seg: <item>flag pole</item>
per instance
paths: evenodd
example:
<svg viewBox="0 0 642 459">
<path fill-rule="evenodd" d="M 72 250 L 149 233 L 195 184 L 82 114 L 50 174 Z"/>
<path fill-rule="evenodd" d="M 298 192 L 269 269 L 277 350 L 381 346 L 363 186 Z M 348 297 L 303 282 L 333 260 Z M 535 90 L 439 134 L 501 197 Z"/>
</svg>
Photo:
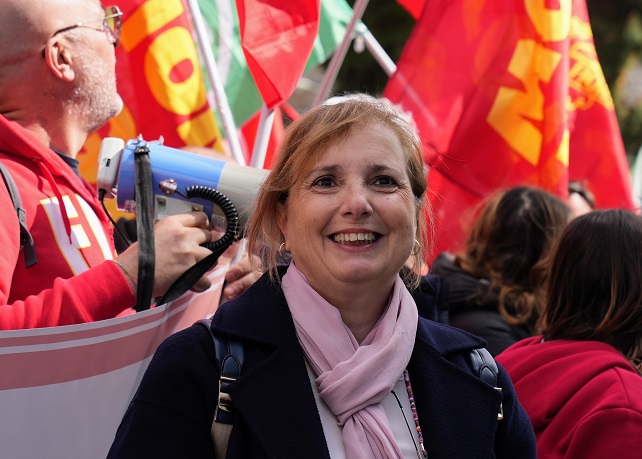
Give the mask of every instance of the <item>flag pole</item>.
<svg viewBox="0 0 642 459">
<path fill-rule="evenodd" d="M 357 36 L 363 39 L 366 47 L 371 54 L 384 71 L 389 78 L 396 72 L 397 67 L 393 60 L 389 56 L 380 44 L 369 30 L 363 23 L 358 23 L 356 30 Z"/>
<path fill-rule="evenodd" d="M 332 57 L 325 73 L 318 92 L 313 102 L 313 106 L 319 105 L 327 98 L 336 79 L 338 73 L 347 53 L 349 45 L 353 38 L 353 33 L 356 29 L 356 24 L 362 17 L 368 4 L 369 0 L 357 0 L 353 10 L 353 15 L 345 33 L 344 38 Z"/>
<path fill-rule="evenodd" d="M 232 154 L 239 165 L 244 165 L 246 164 L 232 115 L 228 100 L 219 76 L 211 46 L 207 38 L 205 22 L 197 2 L 197 0 L 187 0 L 188 7 L 190 11 L 200 50 L 212 88 L 214 96 L 214 103 L 218 110 L 226 137 Z"/>
<path fill-rule="evenodd" d="M 256 168 L 263 168 L 270 136 L 274 122 L 275 110 L 273 109 L 268 109 L 265 104 L 263 104 L 253 148 L 250 165 Z"/>
</svg>

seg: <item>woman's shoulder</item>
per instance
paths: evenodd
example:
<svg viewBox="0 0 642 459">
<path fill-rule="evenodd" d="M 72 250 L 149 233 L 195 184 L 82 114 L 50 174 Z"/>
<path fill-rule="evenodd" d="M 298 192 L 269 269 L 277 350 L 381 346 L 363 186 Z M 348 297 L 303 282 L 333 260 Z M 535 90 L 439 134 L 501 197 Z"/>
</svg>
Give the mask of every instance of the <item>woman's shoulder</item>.
<svg viewBox="0 0 642 459">
<path fill-rule="evenodd" d="M 482 338 L 466 331 L 455 327 L 451 325 L 438 322 L 421 317 L 419 317 L 418 332 L 417 339 L 422 340 L 438 350 L 440 354 L 447 353 L 451 351 L 468 350 L 485 347 L 486 343 Z"/>
<path fill-rule="evenodd" d="M 294 323 L 282 290 L 280 286 L 264 274 L 261 278 L 237 298 L 226 302 L 219 307 L 212 319 L 212 330 L 220 336 L 241 341 L 255 342 L 261 344 L 279 344 L 295 335 Z"/>
<path fill-rule="evenodd" d="M 481 309 L 469 309 L 469 310 L 452 313 L 449 317 L 449 323 L 453 326 L 467 331 L 482 338 L 488 342 L 489 349 L 493 355 L 497 355 L 515 343 L 530 336 L 528 330 L 524 327 L 508 324 L 502 316 L 496 311 L 492 311 Z"/>
<path fill-rule="evenodd" d="M 187 364 L 193 360 L 201 358 L 205 355 L 213 355 L 213 345 L 211 336 L 208 330 L 209 321 L 205 320 L 202 324 L 196 323 L 167 337 L 160 345 L 155 354 L 155 359 L 161 359 L 167 362 L 175 362 L 182 365 Z"/>
<path fill-rule="evenodd" d="M 601 398 L 603 406 L 618 409 L 616 408 L 623 407 L 635 411 L 640 416 L 642 416 L 642 378 L 629 363 L 622 357 L 621 361 L 613 364 L 610 368 L 606 368 L 600 373 L 590 380 L 583 389 L 587 393 L 598 391 L 602 394 Z"/>
</svg>

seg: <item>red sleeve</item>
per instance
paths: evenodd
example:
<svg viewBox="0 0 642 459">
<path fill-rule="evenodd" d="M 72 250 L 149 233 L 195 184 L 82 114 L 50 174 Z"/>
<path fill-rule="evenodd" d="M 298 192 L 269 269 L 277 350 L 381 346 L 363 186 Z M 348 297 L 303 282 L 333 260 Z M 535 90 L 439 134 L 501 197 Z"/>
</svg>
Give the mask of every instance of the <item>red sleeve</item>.
<svg viewBox="0 0 642 459">
<path fill-rule="evenodd" d="M 135 298 L 126 279 L 118 267 L 110 260 L 69 279 L 56 279 L 52 288 L 47 289 L 22 301 L 17 301 L 11 304 L 5 304 L 7 296 L 6 284 L 7 272 L 0 272 L 2 286 L 0 308 L 0 329 L 18 329 L 47 327 L 96 321 L 111 318 L 134 306 Z"/>
<path fill-rule="evenodd" d="M 57 278 L 51 287 L 25 299 L 8 304 L 8 300 L 17 263 L 24 263 L 20 248 L 19 222 L 12 202 L 4 183 L 0 180 L 0 301 L 0 330 L 36 328 L 75 324 L 112 318 L 135 305 L 135 298 L 125 276 L 113 262 L 106 261 L 78 275 L 68 279 Z M 31 281 L 38 282 L 38 278 Z"/>
</svg>

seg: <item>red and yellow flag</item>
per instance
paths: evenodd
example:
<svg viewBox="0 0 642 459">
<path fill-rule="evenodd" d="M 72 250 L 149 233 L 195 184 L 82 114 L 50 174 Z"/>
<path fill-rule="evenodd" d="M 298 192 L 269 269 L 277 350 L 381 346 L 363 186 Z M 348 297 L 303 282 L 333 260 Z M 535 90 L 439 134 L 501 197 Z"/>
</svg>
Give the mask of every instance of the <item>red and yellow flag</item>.
<svg viewBox="0 0 642 459">
<path fill-rule="evenodd" d="M 426 148 L 426 162 L 432 166 L 429 176 L 430 198 L 437 226 L 436 251 L 460 249 L 463 239 L 466 210 L 497 189 L 522 184 L 538 186 L 565 197 L 569 178 L 583 180 L 595 195 L 598 207 L 633 208 L 629 172 L 611 97 L 596 55 L 585 0 L 560 0 L 556 2 L 541 0 L 428 0 L 398 63 L 398 68 L 383 94 L 413 113 Z"/>
<path fill-rule="evenodd" d="M 206 146 L 222 151 L 221 137 L 214 114 L 207 101 L 205 84 L 199 60 L 186 5 L 182 0 L 121 0 L 118 5 L 123 12 L 123 29 L 120 46 L 116 49 L 118 90 L 124 102 L 123 112 L 89 137 L 81 154 L 81 174 L 91 183 L 95 182 L 97 171 L 98 155 L 101 139 L 108 136 L 119 137 L 126 141 L 141 134 L 147 140 L 157 140 L 162 136 L 166 145 L 177 148 L 187 145 Z"/>
</svg>

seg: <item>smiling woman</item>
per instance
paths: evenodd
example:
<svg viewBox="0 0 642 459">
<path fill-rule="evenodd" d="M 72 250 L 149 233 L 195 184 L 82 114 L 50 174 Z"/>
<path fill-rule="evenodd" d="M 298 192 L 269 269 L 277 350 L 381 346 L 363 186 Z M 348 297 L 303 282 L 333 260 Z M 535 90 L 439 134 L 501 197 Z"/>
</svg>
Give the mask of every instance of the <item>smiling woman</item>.
<svg viewBox="0 0 642 459">
<path fill-rule="evenodd" d="M 271 239 L 290 252 L 295 265 L 317 293 L 341 312 L 343 321 L 350 327 L 357 340 L 361 342 L 380 318 L 401 267 L 411 254 L 416 240 L 422 240 L 423 197 L 426 187 L 419 147 L 413 131 L 402 124 L 390 106 L 387 110 L 363 104 L 352 103 L 319 108 L 302 126 L 289 132 L 293 138 L 299 129 L 307 134 L 304 143 L 279 158 L 272 177 L 266 181 L 265 192 L 258 197 L 257 208 L 263 219 L 250 229 L 250 244 L 269 244 L 260 228 L 265 222 L 276 221 L 279 232 Z M 322 121 L 332 112 L 338 121 L 330 123 Z M 284 183 L 286 190 L 270 189 L 273 183 Z M 302 150 L 310 144 L 318 146 L 304 155 Z M 414 271 L 410 271 L 409 284 L 415 284 Z M 269 270 L 276 275 L 273 264 Z M 421 258 L 417 251 L 414 259 Z"/>
<path fill-rule="evenodd" d="M 237 413 L 225 457 L 386 458 L 464 457 L 535 458 L 534 435 L 528 419 L 515 396 L 510 380 L 501 368 L 497 377 L 502 393 L 478 378 L 465 360 L 472 350 L 483 346 L 483 340 L 458 330 L 420 318 L 409 289 L 417 284 L 417 276 L 411 269 L 405 284 L 398 273 L 408 258 L 421 262 L 421 246 L 426 247 L 424 212 L 426 181 L 420 144 L 414 131 L 389 102 L 362 95 L 340 98 L 336 103 L 315 107 L 289 126 L 274 167 L 262 185 L 249 224 L 249 250 L 261 258 L 267 273 L 242 295 L 219 308 L 210 327 L 216 335 L 241 342 L 245 352 L 242 375 L 228 386 Z M 116 435 L 110 457 L 170 456 L 212 457 L 218 444 L 210 438 L 210 428 L 216 405 L 219 374 L 210 335 L 204 327 L 196 326 L 170 337 L 157 352 Z M 292 259 L 288 267 L 277 267 L 277 256 L 287 251 Z M 499 405 L 503 405 L 504 419 L 498 422 Z"/>
</svg>

